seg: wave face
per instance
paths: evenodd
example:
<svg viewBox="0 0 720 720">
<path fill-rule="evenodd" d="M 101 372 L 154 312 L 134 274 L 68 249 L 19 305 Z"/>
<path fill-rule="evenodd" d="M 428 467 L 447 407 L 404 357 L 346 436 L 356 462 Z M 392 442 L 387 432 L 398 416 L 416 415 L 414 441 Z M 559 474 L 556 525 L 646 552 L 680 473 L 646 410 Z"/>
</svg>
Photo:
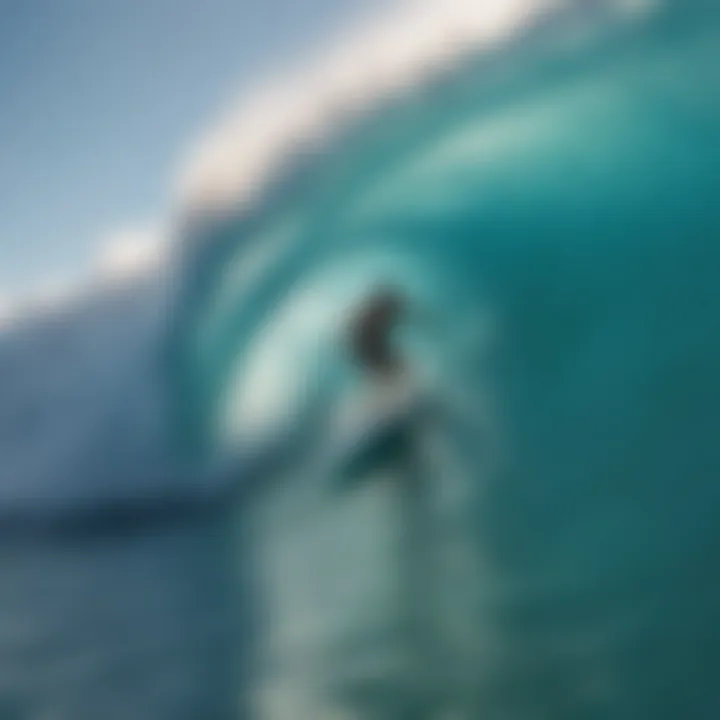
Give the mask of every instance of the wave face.
<svg viewBox="0 0 720 720">
<path fill-rule="evenodd" d="M 0 507 L 8 513 L 25 508 L 65 506 L 142 491 L 147 478 L 137 478 L 138 474 L 151 474 L 162 461 L 162 408 L 159 348 L 166 315 L 160 282 L 143 280 L 129 287 L 105 289 L 77 305 L 36 314 L 0 336 L 0 389 L 3 399 L 0 418 L 0 455 L 3 460 L 3 481 L 0 485 Z"/>
<path fill-rule="evenodd" d="M 717 182 L 720 104 L 709 76 L 717 65 L 718 15 L 697 7 L 666 10 L 649 23 L 605 38 L 569 61 L 543 53 L 543 42 L 521 55 L 521 70 L 499 57 L 492 69 L 505 74 L 501 92 L 484 84 L 488 66 L 469 61 L 456 75 L 379 110 L 272 192 L 258 211 L 220 218 L 214 229 L 191 245 L 187 314 L 175 378 L 186 413 L 180 430 L 210 456 L 242 441 L 269 366 L 284 386 L 258 432 L 302 425 L 312 401 L 324 390 L 332 420 L 288 476 L 259 501 L 253 527 L 269 617 L 263 649 L 262 717 L 286 717 L 290 707 L 311 717 L 331 717 L 338 707 L 385 717 L 425 716 L 439 707 L 460 717 L 534 718 L 675 717 L 716 709 L 714 671 L 720 656 L 719 588 L 712 570 L 718 559 L 717 509 L 720 341 L 715 330 L 720 311 Z M 416 596 L 433 596 L 432 639 L 424 638 L 433 688 L 399 656 L 412 642 L 398 617 L 396 581 L 409 561 L 393 532 L 422 508 L 395 500 L 389 488 L 404 481 L 382 450 L 358 494 L 328 495 L 336 467 L 316 464 L 317 455 L 333 441 L 346 405 L 364 404 L 373 390 L 348 365 L 338 333 L 357 302 L 380 284 L 400 288 L 428 320 L 410 328 L 406 353 L 419 388 L 439 408 L 434 435 L 447 450 L 423 465 L 439 495 L 430 545 L 446 561 L 412 580 Z"/>
</svg>

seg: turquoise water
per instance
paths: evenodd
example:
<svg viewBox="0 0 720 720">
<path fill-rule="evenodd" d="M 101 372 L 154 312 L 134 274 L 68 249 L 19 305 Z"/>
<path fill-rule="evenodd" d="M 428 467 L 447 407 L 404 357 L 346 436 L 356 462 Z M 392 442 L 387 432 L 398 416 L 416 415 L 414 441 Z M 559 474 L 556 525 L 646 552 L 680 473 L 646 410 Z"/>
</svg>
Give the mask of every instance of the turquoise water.
<svg viewBox="0 0 720 720">
<path fill-rule="evenodd" d="M 720 339 L 715 331 L 720 314 L 717 168 L 720 157 L 717 12 L 700 4 L 674 5 L 645 25 L 606 39 L 566 62 L 520 53 L 522 70 L 494 95 L 483 83 L 482 63 L 367 120 L 296 183 L 281 187 L 255 215 L 228 218 L 196 245 L 179 386 L 186 411 L 184 429 L 201 454 L 242 440 L 252 396 L 234 390 L 262 384 L 248 369 L 274 361 L 287 391 L 259 429 L 304 423 L 305 402 L 324 387 L 333 408 L 363 389 L 345 370 L 338 329 L 355 302 L 384 282 L 402 289 L 419 311 L 406 352 L 420 391 L 441 408 L 433 437 L 447 446 L 433 473 L 434 514 L 424 589 L 433 599 L 434 688 L 387 659 L 381 638 L 391 636 L 393 559 L 400 562 L 392 536 L 357 566 L 379 572 L 364 584 L 372 612 L 345 618 L 346 630 L 379 638 L 373 659 L 385 672 L 357 671 L 354 701 L 338 707 L 334 676 L 353 655 L 340 662 L 322 620 L 330 611 L 319 596 L 311 613 L 304 591 L 335 575 L 324 560 L 341 535 L 370 554 L 372 518 L 385 517 L 384 529 L 400 527 L 408 508 L 383 495 L 383 483 L 368 479 L 342 533 L 330 520 L 340 509 L 319 488 L 318 474 L 301 463 L 269 496 L 255 542 L 262 553 L 287 544 L 304 570 L 265 581 L 274 598 L 297 598 L 270 613 L 267 630 L 298 622 L 307 632 L 272 640 L 278 669 L 263 671 L 269 694 L 286 697 L 263 717 L 302 717 L 405 717 L 415 697 L 416 717 L 509 718 L 677 718 L 716 715 L 715 670 L 720 662 L 717 512 Z M 336 311 L 310 333 L 274 335 L 268 329 L 286 322 L 309 295 Z M 271 256 L 251 287 L 237 287 L 232 270 L 260 247 Z M 421 713 L 416 698 L 433 698 Z"/>
</svg>

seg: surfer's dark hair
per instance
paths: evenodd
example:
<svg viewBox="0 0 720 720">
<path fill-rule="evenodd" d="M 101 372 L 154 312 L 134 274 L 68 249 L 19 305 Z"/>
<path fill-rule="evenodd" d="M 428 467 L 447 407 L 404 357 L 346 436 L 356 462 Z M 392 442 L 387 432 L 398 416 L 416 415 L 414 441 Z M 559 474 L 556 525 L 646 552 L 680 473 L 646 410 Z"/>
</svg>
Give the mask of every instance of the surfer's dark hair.
<svg viewBox="0 0 720 720">
<path fill-rule="evenodd" d="M 377 288 L 350 319 L 349 336 L 350 351 L 353 358 L 364 369 L 379 375 L 393 374 L 401 369 L 403 363 L 391 344 L 391 331 L 406 309 L 406 299 L 397 289 L 387 286 Z"/>
</svg>

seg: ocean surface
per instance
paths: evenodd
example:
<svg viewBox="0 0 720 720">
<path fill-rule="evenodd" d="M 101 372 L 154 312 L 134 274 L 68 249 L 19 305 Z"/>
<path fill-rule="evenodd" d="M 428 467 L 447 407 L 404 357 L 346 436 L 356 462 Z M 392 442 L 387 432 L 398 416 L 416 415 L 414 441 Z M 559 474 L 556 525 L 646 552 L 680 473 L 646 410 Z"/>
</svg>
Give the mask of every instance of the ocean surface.
<svg viewBox="0 0 720 720">
<path fill-rule="evenodd" d="M 235 551 L 235 522 L 226 512 L 176 522 L 142 523 L 129 531 L 74 532 L 34 538 L 4 537 L 0 548 L 0 714 L 1 720 L 188 719 L 240 718 L 241 650 L 249 642 L 249 632 L 239 632 L 245 594 L 240 591 L 241 556 Z"/>
</svg>

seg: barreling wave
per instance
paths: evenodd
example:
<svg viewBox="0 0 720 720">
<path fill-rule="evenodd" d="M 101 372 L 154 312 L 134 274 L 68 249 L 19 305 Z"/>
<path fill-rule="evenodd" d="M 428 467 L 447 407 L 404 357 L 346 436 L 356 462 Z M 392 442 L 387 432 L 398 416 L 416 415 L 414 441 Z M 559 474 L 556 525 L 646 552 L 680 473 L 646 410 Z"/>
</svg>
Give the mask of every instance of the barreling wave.
<svg viewBox="0 0 720 720">
<path fill-rule="evenodd" d="M 4 461 L 0 505 L 19 513 L 24 506 L 72 513 L 72 508 L 153 503 L 155 498 L 220 496 L 223 483 L 204 476 L 205 469 L 188 462 L 186 450 L 207 446 L 218 429 L 222 408 L 260 327 L 273 325 L 273 315 L 290 290 L 302 290 L 301 279 L 332 275 L 346 252 L 367 266 L 365 278 L 351 280 L 357 285 L 378 274 L 428 288 L 427 276 L 408 269 L 408 259 L 439 224 L 426 214 L 444 198 L 410 200 L 424 212 L 395 220 L 369 238 L 364 228 L 342 227 L 349 242 L 326 241 L 337 209 L 352 205 L 360 196 L 357 190 L 384 173 L 399 171 L 418 149 L 469 118 L 509 113 L 506 131 L 488 126 L 492 144 L 509 143 L 525 98 L 548 91 L 570 66 L 607 52 L 625 34 L 644 35 L 661 4 L 613 1 L 602 3 L 519 1 L 485 11 L 476 2 L 430 3 L 389 18 L 375 30 L 352 37 L 322 59 L 246 103 L 201 144 L 186 176 L 175 240 L 178 251 L 167 274 L 128 282 L 59 315 L 29 322 L 2 336 L 3 432 L 1 445 Z M 458 259 L 446 247 L 428 254 L 446 268 Z M 388 230 L 410 239 L 385 243 Z M 328 327 L 343 314 L 339 311 L 316 327 Z M 444 214 L 460 225 L 467 220 L 450 210 Z M 266 398 L 260 393 L 252 402 L 262 408 Z M 445 186 L 453 191 L 462 193 L 462 183 Z M 338 309 L 348 304 L 348 295 L 338 299 Z"/>
</svg>

